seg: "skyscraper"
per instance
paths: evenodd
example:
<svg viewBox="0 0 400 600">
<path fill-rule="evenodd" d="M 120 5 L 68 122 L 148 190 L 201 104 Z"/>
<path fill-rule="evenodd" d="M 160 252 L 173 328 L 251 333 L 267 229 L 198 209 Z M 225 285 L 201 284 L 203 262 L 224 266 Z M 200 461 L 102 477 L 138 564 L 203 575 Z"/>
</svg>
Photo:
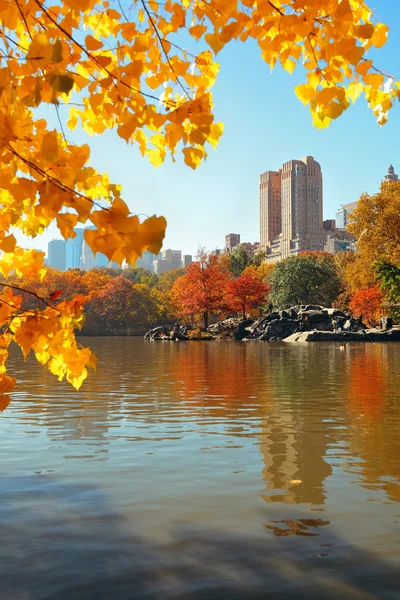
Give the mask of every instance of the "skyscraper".
<svg viewBox="0 0 400 600">
<path fill-rule="evenodd" d="M 268 171 L 260 175 L 260 246 L 264 252 L 269 247 L 279 234 L 281 230 L 281 171 Z"/>
<path fill-rule="evenodd" d="M 53 268 L 63 271 L 66 269 L 66 259 L 65 244 L 65 240 L 53 240 L 48 243 L 48 265 Z"/>
<path fill-rule="evenodd" d="M 341 230 L 345 230 L 349 221 L 348 217 L 350 216 L 357 206 L 357 201 L 346 204 L 341 205 L 340 209 L 337 210 L 335 214 L 336 227 Z"/>
<path fill-rule="evenodd" d="M 75 238 L 70 238 L 65 241 L 66 253 L 66 269 L 75 268 L 81 268 L 82 247 L 84 239 L 84 233 L 85 229 L 81 228 L 75 228 L 74 231 L 76 234 Z"/>
<path fill-rule="evenodd" d="M 322 212 L 323 194 L 323 184 L 321 166 L 310 155 L 300 160 L 291 160 L 283 164 L 279 171 L 267 171 L 260 176 L 260 231 L 261 249 L 267 252 L 267 260 L 271 262 L 295 255 L 304 250 L 323 250 L 326 239 L 326 234 L 323 229 L 323 216 Z"/>
</svg>

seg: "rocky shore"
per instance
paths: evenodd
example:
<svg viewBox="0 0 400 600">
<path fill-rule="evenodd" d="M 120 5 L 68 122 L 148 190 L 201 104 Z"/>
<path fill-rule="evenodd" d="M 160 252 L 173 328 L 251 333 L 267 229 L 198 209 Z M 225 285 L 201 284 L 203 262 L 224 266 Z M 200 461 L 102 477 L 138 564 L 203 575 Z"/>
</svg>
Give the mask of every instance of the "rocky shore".
<svg viewBox="0 0 400 600">
<path fill-rule="evenodd" d="M 326 308 L 314 305 L 294 306 L 286 310 L 273 312 L 256 320 L 250 319 L 243 320 L 235 318 L 226 319 L 211 325 L 205 330 L 193 330 L 191 326 L 180 326 L 176 323 L 173 327 L 164 326 L 156 327 L 145 334 L 145 339 L 150 341 L 201 340 L 216 340 L 271 341 L 303 342 L 314 341 L 373 341 L 400 341 L 400 329 L 392 329 L 386 332 L 378 329 L 367 329 L 363 322 L 335 308 Z"/>
</svg>

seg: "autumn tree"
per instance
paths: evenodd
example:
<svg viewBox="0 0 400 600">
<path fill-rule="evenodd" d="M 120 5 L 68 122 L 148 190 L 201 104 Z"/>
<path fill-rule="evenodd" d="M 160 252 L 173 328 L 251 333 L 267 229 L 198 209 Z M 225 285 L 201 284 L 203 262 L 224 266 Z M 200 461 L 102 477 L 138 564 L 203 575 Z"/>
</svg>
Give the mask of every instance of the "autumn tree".
<svg viewBox="0 0 400 600">
<path fill-rule="evenodd" d="M 226 309 L 226 300 L 225 295 L 228 282 L 228 276 L 220 267 L 217 255 L 201 252 L 197 261 L 188 266 L 184 275 L 176 280 L 171 291 L 172 297 L 181 315 L 200 315 L 203 319 L 205 328 L 208 327 L 210 312 L 219 313 Z"/>
<path fill-rule="evenodd" d="M 244 320 L 249 311 L 256 308 L 266 302 L 267 296 L 270 290 L 270 286 L 263 282 L 256 270 L 249 268 L 243 271 L 237 278 L 230 279 L 227 285 L 226 294 L 226 302 L 230 310 L 241 313 Z"/>
<path fill-rule="evenodd" d="M 306 254 L 289 257 L 276 264 L 269 280 L 272 288 L 271 301 L 276 308 L 285 308 L 295 305 L 316 304 L 330 307 L 341 291 L 341 285 L 333 262 L 329 258 Z"/>
<path fill-rule="evenodd" d="M 349 231 L 354 234 L 357 240 L 357 254 L 372 268 L 375 261 L 385 260 L 400 265 L 400 181 L 396 182 L 383 182 L 379 192 L 374 195 L 363 194 L 360 198 L 354 211 L 350 216 Z"/>
<path fill-rule="evenodd" d="M 122 335 L 143 334 L 158 317 L 158 308 L 151 294 L 151 290 L 146 284 L 134 284 L 128 279 L 121 275 L 110 280 L 108 284 L 100 291 L 94 294 L 88 306 L 88 320 L 97 333 L 109 335 Z"/>
<path fill-rule="evenodd" d="M 0 275 L 43 280 L 46 271 L 43 252 L 18 247 L 12 230 L 33 237 L 44 232 L 54 221 L 65 239 L 75 237 L 74 226 L 89 222 L 95 227 L 84 232 L 89 247 L 119 264 L 124 260 L 132 266 L 145 249 L 157 255 L 165 233 L 165 218 L 152 216 L 141 222 L 123 200 L 121 188 L 104 173 L 99 173 L 90 162 L 89 144 L 75 145 L 66 133 L 79 125 L 88 136 L 112 129 L 129 144 L 136 144 L 155 166 L 162 163 L 168 153 L 174 161 L 180 148 L 186 164 L 195 169 L 206 156 L 208 148 L 217 144 L 224 127 L 214 119 L 211 90 L 220 68 L 214 56 L 231 41 L 256 40 L 263 59 L 272 69 L 278 61 L 290 74 L 299 62 L 305 67 L 305 82 L 294 89 L 302 103 L 309 105 L 314 125 L 324 128 L 363 93 L 380 125 L 386 122 L 389 109 L 400 94 L 398 84 L 375 67 L 367 54 L 371 48 L 384 46 L 389 27 L 377 21 L 365 3 L 354 0 L 270 0 L 232 2 L 225 0 L 132 1 L 127 12 L 119 1 L 111 7 L 109 0 L 58 0 L 52 4 L 37 0 L 0 1 L 1 58 L 0 75 L 0 137 L 1 187 L 0 224 Z M 21 307 L 20 284 L 3 284 L 4 295 L 1 304 L 1 324 L 8 332 L 0 337 L 0 391 L 12 390 L 15 380 L 5 374 L 8 347 L 12 339 L 22 347 L 26 356 L 32 348 L 40 362 L 47 365 L 61 380 L 64 376 L 78 388 L 95 362 L 90 351 L 77 345 L 73 331 L 84 323 L 83 299 L 57 303 L 55 295 L 47 299 L 27 290 L 41 305 L 26 311 Z M 45 106 L 53 107 L 60 130 L 53 129 L 43 116 Z M 201 49 L 197 53 L 187 49 L 191 41 Z"/>
<path fill-rule="evenodd" d="M 370 326 L 374 326 L 378 323 L 379 319 L 382 315 L 382 305 L 384 298 L 379 288 L 375 286 L 371 288 L 359 290 L 353 293 L 350 302 L 349 307 L 354 316 L 362 318 L 365 323 Z"/>
</svg>

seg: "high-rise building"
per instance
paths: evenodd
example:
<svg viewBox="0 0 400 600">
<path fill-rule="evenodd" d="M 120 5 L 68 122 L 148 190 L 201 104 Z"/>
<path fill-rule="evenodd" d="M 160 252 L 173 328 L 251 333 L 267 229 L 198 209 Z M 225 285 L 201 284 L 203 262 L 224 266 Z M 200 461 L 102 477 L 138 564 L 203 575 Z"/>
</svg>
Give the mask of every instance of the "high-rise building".
<svg viewBox="0 0 400 600">
<path fill-rule="evenodd" d="M 73 268 L 80 268 L 87 270 L 97 267 L 104 267 L 121 268 L 117 263 L 110 263 L 109 259 L 104 254 L 100 253 L 94 254 L 84 240 L 84 228 L 74 228 L 76 234 L 75 238 L 70 238 L 66 240 L 53 240 L 48 245 L 48 265 L 61 271 Z M 85 229 L 96 229 L 94 226 L 90 226 Z"/>
<path fill-rule="evenodd" d="M 157 255 L 153 254 L 148 251 L 144 251 L 146 252 L 143 252 L 142 256 L 137 259 L 135 267 L 142 268 L 148 271 L 152 272 L 153 270 L 153 262 L 156 260 L 161 260 L 162 256 L 161 252 Z"/>
<path fill-rule="evenodd" d="M 63 271 L 66 269 L 66 259 L 65 244 L 65 240 L 53 240 L 48 243 L 48 265 L 53 268 Z"/>
<path fill-rule="evenodd" d="M 267 252 L 267 261 L 274 262 L 295 255 L 304 250 L 323 250 L 326 239 L 326 234 L 323 228 L 322 208 L 323 202 L 323 184 L 321 166 L 310 155 L 300 160 L 291 160 L 283 164 L 279 171 L 267 171 L 260 176 L 260 231 L 261 249 Z"/>
<path fill-rule="evenodd" d="M 398 181 L 398 176 L 394 171 L 394 167 L 390 164 L 389 169 L 388 167 L 388 172 L 384 177 L 383 182 L 393 182 Z"/>
<path fill-rule="evenodd" d="M 193 263 L 192 255 L 184 255 L 182 259 L 182 268 L 184 268 Z"/>
<path fill-rule="evenodd" d="M 225 251 L 226 253 L 230 253 L 233 249 L 234 248 L 240 244 L 240 234 L 238 234 L 230 233 L 225 236 Z"/>
<path fill-rule="evenodd" d="M 160 260 L 158 259 L 153 261 L 153 265 L 154 273 L 158 275 L 175 269 L 182 268 L 182 252 L 179 250 L 174 250 L 168 249 L 162 251 L 162 259 Z"/>
<path fill-rule="evenodd" d="M 281 232 L 281 220 L 282 216 L 281 211 L 281 171 L 268 171 L 260 175 L 260 246 L 264 252 L 273 242 Z"/>
<path fill-rule="evenodd" d="M 85 229 L 81 228 L 75 228 L 74 231 L 77 235 L 73 238 L 70 238 L 65 241 L 66 259 L 66 269 L 75 268 L 81 268 L 82 247 L 84 239 L 84 233 Z"/>
<path fill-rule="evenodd" d="M 357 202 L 350 203 L 341 205 L 340 209 L 337 210 L 335 214 L 336 228 L 342 230 L 346 229 L 349 220 L 348 217 L 350 216 L 357 206 Z"/>
</svg>

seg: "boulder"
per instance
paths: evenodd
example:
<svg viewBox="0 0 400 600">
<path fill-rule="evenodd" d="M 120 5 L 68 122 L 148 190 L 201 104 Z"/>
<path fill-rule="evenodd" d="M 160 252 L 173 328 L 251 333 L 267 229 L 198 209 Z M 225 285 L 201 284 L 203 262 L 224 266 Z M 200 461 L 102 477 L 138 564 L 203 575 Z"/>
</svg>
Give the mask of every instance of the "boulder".
<svg viewBox="0 0 400 600">
<path fill-rule="evenodd" d="M 272 337 L 276 338 L 278 337 L 283 339 L 291 335 L 298 327 L 298 322 L 290 319 L 279 319 L 271 321 L 267 326 L 263 334 L 258 339 L 271 339 Z"/>
<path fill-rule="evenodd" d="M 314 329 L 318 330 L 329 331 L 333 331 L 333 325 L 331 319 L 326 311 L 322 310 L 304 310 L 299 313 L 299 317 L 304 326 L 304 330 L 310 331 Z"/>
<path fill-rule="evenodd" d="M 239 340 L 241 340 L 248 336 L 249 334 L 248 328 L 255 322 L 251 319 L 247 319 L 239 322 L 233 331 L 233 335 L 234 339 Z"/>
<path fill-rule="evenodd" d="M 290 313 L 289 312 L 285 310 L 281 310 L 279 313 L 279 319 L 290 319 L 291 317 Z"/>
</svg>

